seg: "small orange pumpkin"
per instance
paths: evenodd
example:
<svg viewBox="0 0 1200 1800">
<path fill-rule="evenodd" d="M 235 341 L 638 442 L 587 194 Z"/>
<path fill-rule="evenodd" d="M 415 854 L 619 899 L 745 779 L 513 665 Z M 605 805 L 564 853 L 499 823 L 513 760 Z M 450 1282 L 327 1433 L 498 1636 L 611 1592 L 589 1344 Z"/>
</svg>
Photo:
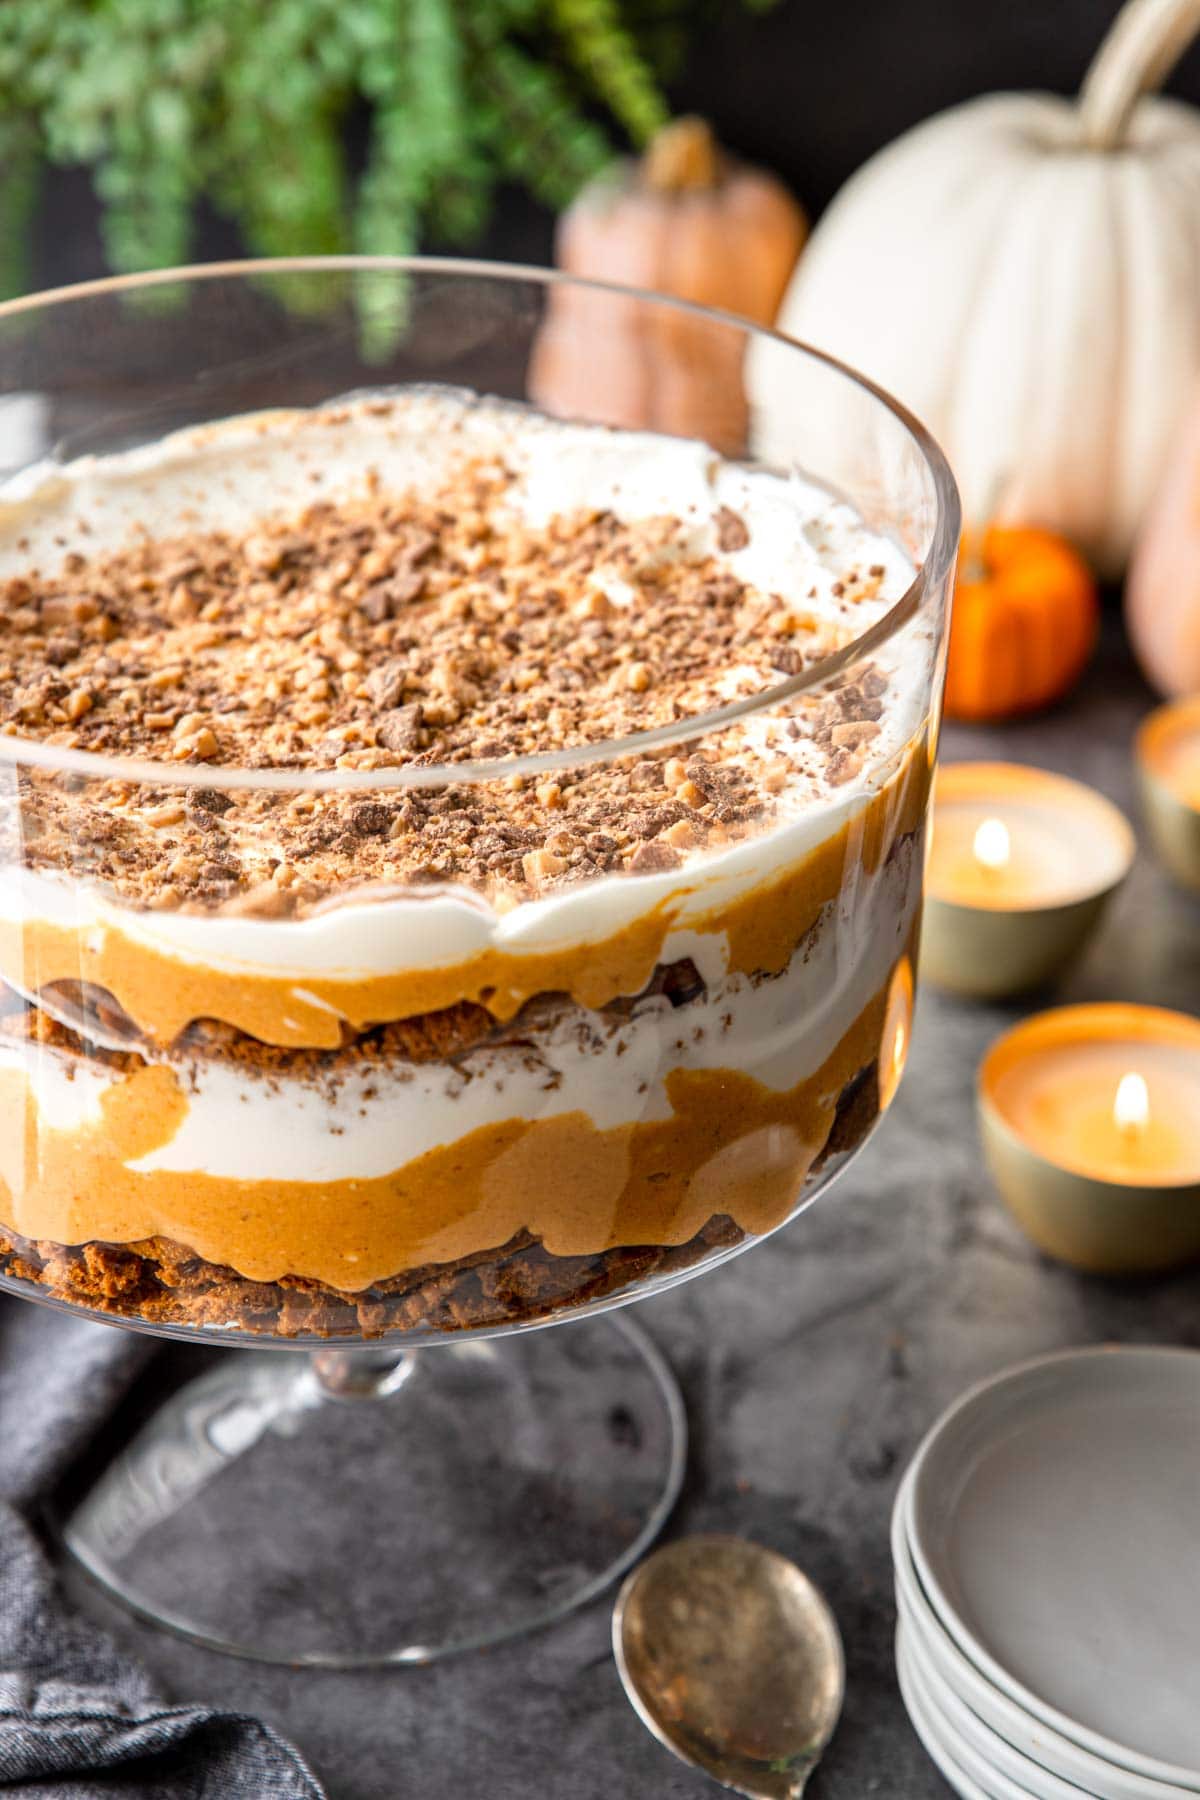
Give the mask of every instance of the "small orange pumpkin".
<svg viewBox="0 0 1200 1800">
<path fill-rule="evenodd" d="M 587 186 L 559 220 L 555 261 L 567 273 L 630 285 L 734 312 L 760 324 L 772 324 L 808 229 L 805 216 L 785 187 L 772 175 L 738 162 L 720 150 L 707 123 L 685 116 L 658 132 L 640 162 L 622 162 Z M 738 330 L 664 309 L 566 288 L 554 292 L 531 369 L 531 392 L 549 411 L 603 422 L 704 438 L 731 454 L 743 447 L 747 417 L 742 375 L 746 336 Z"/>
<path fill-rule="evenodd" d="M 945 701 L 947 716 L 964 721 L 995 721 L 1045 706 L 1065 693 L 1080 675 L 1094 648 L 1099 613 L 1096 583 L 1084 559 L 1064 538 L 1040 528 L 991 525 L 974 545 L 965 539 L 953 604 Z"/>
</svg>

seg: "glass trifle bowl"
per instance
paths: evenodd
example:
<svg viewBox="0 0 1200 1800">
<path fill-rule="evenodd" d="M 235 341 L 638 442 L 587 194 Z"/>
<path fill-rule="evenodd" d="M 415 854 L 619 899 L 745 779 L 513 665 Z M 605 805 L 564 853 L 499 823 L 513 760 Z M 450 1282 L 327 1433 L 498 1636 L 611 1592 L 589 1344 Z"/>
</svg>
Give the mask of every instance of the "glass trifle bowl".
<svg viewBox="0 0 1200 1800">
<path fill-rule="evenodd" d="M 696 307 L 531 270 L 451 262 L 332 260 L 206 267 L 64 290 L 0 309 L 0 526 L 0 1286 L 119 1325 L 234 1347 L 145 1426 L 64 1523 L 65 1543 L 89 1572 L 145 1615 L 212 1645 L 294 1663 L 417 1661 L 542 1623 L 599 1590 L 644 1548 L 672 1505 L 682 1472 L 683 1415 L 671 1377 L 643 1333 L 611 1310 L 733 1256 L 794 1216 L 864 1142 L 896 1090 L 909 1040 L 928 801 L 958 516 L 952 478 L 921 427 L 869 384 L 808 348 Z"/>
</svg>

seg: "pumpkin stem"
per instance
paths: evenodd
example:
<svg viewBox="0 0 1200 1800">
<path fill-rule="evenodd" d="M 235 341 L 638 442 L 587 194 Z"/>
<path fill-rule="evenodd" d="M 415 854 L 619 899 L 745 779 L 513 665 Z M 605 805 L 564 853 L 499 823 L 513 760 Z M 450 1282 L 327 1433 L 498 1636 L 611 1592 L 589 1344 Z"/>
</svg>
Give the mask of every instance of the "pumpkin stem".
<svg viewBox="0 0 1200 1800">
<path fill-rule="evenodd" d="M 995 523 L 1009 486 L 1009 472 L 1000 467 L 991 476 L 982 511 L 977 517 L 977 524 L 964 526 L 959 541 L 959 581 L 988 581 L 988 559 L 984 554 L 984 543 L 988 537 L 988 530 Z"/>
<path fill-rule="evenodd" d="M 978 523 L 962 527 L 959 546 L 959 578 L 974 583 L 986 581 L 989 571 L 984 548 L 988 530 L 997 517 L 1009 483 L 1007 471 L 997 470 L 993 475 L 987 490 L 985 505 Z"/>
<path fill-rule="evenodd" d="M 987 526 L 964 529 L 960 539 L 957 580 L 975 585 L 986 581 L 989 572 L 984 553 L 984 543 Z"/>
<path fill-rule="evenodd" d="M 642 179 L 649 188 L 664 193 L 709 189 L 717 185 L 720 175 L 720 152 L 711 128 L 706 121 L 694 114 L 671 121 L 654 135 L 642 160 Z"/>
<path fill-rule="evenodd" d="M 1158 89 L 1200 30 L 1200 0 L 1126 0 L 1105 36 L 1085 76 L 1079 98 L 1080 136 L 1084 147 L 1100 151 L 1119 150 L 1139 98 Z"/>
</svg>

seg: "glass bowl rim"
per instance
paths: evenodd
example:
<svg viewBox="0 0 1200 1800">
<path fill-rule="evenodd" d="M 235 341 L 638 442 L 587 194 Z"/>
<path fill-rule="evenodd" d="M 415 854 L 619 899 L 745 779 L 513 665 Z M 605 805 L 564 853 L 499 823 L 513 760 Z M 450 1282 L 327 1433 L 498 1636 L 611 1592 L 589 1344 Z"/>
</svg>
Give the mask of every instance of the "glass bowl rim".
<svg viewBox="0 0 1200 1800">
<path fill-rule="evenodd" d="M 905 592 L 879 620 L 847 645 L 796 674 L 728 704 L 617 738 L 515 757 L 366 769 L 253 768 L 202 763 L 182 765 L 67 748 L 16 735 L 0 734 L 0 763 L 96 780 L 117 781 L 162 788 L 303 793 L 394 790 L 479 784 L 516 776 L 535 776 L 633 757 L 705 737 L 823 685 L 886 643 L 919 612 L 926 593 L 938 591 L 952 567 L 961 527 L 959 495 L 948 461 L 934 438 L 909 410 L 866 376 L 815 346 L 730 312 L 637 287 L 527 264 L 437 256 L 370 256 L 344 255 L 241 259 L 186 265 L 95 279 L 23 295 L 0 303 L 0 324 L 15 316 L 158 285 L 303 273 L 435 274 L 540 286 L 584 289 L 683 313 L 739 330 L 746 338 L 777 342 L 811 362 L 821 363 L 878 402 L 909 435 L 932 477 L 937 514 L 927 554 Z"/>
</svg>

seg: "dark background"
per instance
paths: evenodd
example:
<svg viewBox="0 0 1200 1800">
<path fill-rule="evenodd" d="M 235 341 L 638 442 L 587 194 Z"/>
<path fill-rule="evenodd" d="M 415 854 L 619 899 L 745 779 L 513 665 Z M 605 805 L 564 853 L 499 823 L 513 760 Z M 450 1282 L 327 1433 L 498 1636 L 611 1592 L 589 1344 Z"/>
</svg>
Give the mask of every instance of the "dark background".
<svg viewBox="0 0 1200 1800">
<path fill-rule="evenodd" d="M 1037 88 L 1072 93 L 1117 9 L 1117 0 L 781 0 L 766 15 L 746 12 L 726 1 L 700 10 L 685 64 L 670 89 L 675 109 L 707 114 L 730 149 L 778 169 L 814 216 L 868 155 L 929 114 L 977 94 L 1004 88 Z M 44 192 L 34 262 L 36 287 L 51 286 L 95 276 L 105 270 L 89 174 L 72 170 L 51 172 Z M 506 192 L 477 253 L 543 264 L 551 259 L 552 219 L 520 192 Z M 226 222 L 207 215 L 199 219 L 193 252 L 197 260 L 240 254 L 238 236 Z M 1200 46 L 1183 60 L 1168 86 L 1170 90 L 1200 103 Z"/>
</svg>

